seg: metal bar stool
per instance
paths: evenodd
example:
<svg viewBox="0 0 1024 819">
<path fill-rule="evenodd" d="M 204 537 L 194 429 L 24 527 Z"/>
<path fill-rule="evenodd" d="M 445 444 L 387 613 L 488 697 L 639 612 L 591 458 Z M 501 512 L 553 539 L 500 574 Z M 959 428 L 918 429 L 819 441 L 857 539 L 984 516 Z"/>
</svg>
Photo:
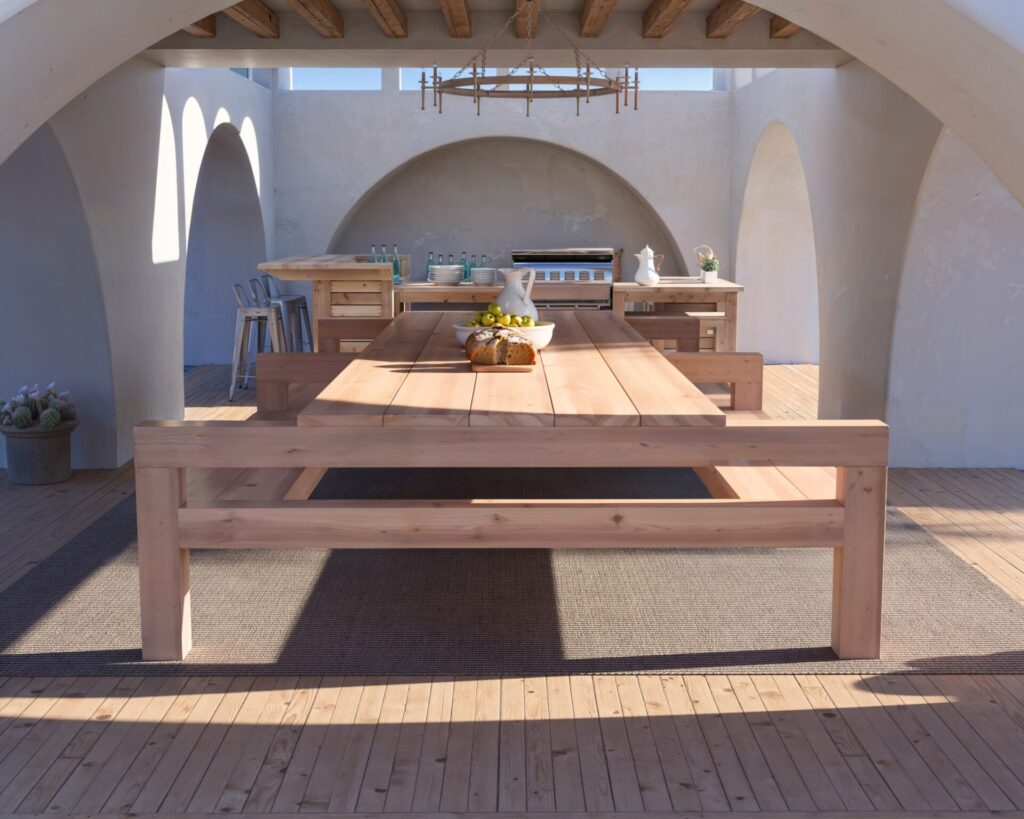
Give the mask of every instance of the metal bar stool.
<svg viewBox="0 0 1024 819">
<path fill-rule="evenodd" d="M 256 349 L 257 353 L 263 350 L 266 332 L 269 328 L 271 347 L 272 352 L 281 352 L 285 351 L 284 338 L 284 329 L 280 308 L 275 305 L 263 305 L 257 297 L 254 302 L 246 293 L 242 285 L 235 283 L 233 289 L 237 304 L 235 339 L 232 366 L 231 382 L 229 390 L 229 401 L 233 401 L 237 389 L 246 387 L 250 378 L 248 362 L 249 349 L 251 345 L 253 327 L 257 328 Z"/>
<path fill-rule="evenodd" d="M 308 307 L 306 297 L 302 295 L 292 294 L 282 294 L 272 276 L 266 274 L 261 277 L 264 290 L 270 303 L 277 304 L 280 308 L 285 325 L 286 337 L 291 352 L 303 352 L 307 347 L 311 353 L 314 348 Z"/>
</svg>

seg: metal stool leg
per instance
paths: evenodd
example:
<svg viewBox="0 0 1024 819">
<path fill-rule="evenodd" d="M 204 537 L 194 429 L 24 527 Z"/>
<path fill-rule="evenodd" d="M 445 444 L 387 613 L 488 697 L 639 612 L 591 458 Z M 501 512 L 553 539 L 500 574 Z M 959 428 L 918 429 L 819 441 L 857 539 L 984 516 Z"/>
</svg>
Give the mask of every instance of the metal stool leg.
<svg viewBox="0 0 1024 819">
<path fill-rule="evenodd" d="M 248 325 L 249 319 L 239 310 L 237 314 L 236 323 L 235 338 L 232 361 L 231 380 L 229 391 L 229 401 L 233 401 L 237 389 L 239 374 L 239 364 L 244 358 L 243 344 L 248 345 Z"/>
<path fill-rule="evenodd" d="M 305 299 L 299 305 L 299 310 L 306 339 L 308 342 L 310 353 L 314 350 L 313 340 L 308 309 Z M 299 351 L 305 350 L 302 340 L 300 330 L 300 342 Z"/>
</svg>

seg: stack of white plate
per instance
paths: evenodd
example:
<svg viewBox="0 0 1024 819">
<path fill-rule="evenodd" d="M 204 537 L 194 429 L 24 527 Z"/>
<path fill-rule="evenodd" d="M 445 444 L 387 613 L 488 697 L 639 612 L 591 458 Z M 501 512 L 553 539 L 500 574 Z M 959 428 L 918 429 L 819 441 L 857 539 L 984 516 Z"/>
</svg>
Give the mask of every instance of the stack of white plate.
<svg viewBox="0 0 1024 819">
<path fill-rule="evenodd" d="M 428 281 L 440 285 L 457 285 L 462 281 L 463 269 L 461 265 L 434 265 L 429 268 L 428 275 Z"/>
<path fill-rule="evenodd" d="M 490 286 L 495 284 L 497 272 L 496 268 L 475 267 L 470 272 L 470 277 L 471 281 L 474 285 L 485 286 Z"/>
</svg>

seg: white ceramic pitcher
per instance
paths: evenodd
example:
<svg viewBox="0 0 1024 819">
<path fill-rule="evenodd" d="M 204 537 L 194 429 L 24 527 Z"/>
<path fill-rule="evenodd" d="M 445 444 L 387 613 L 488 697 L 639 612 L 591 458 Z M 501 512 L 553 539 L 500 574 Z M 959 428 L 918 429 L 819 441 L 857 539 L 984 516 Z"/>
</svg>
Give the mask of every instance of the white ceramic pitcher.
<svg viewBox="0 0 1024 819">
<path fill-rule="evenodd" d="M 496 298 L 496 302 L 505 314 L 532 317 L 535 321 L 540 318 L 536 307 L 530 297 L 535 281 L 537 271 L 533 268 L 502 268 L 499 272 L 503 275 L 505 282 L 504 288 Z M 527 283 L 524 288 L 523 277 L 525 273 L 529 274 Z"/>
</svg>

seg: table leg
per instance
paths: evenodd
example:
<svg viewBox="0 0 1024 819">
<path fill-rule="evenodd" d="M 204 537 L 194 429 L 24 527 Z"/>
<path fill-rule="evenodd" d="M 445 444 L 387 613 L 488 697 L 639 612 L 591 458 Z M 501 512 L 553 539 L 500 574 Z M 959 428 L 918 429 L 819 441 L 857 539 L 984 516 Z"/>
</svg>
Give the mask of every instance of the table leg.
<svg viewBox="0 0 1024 819">
<path fill-rule="evenodd" d="M 327 280 L 314 280 L 312 287 L 312 300 L 314 336 L 313 341 L 313 350 L 319 352 L 318 334 L 319 336 L 318 324 L 319 320 L 331 318 L 331 282 Z"/>
<path fill-rule="evenodd" d="M 738 296 L 735 292 L 725 294 L 722 310 L 725 314 L 725 324 L 722 351 L 729 352 L 736 352 L 737 346 L 737 318 Z"/>
<path fill-rule="evenodd" d="M 845 505 L 844 539 L 841 548 L 834 549 L 833 584 L 832 647 L 839 659 L 876 659 L 880 655 L 885 521 L 886 467 L 847 468 L 841 467 L 837 471 L 837 499 Z"/>
<path fill-rule="evenodd" d="M 626 294 L 621 292 L 615 292 L 613 289 L 612 302 L 612 310 L 617 315 L 624 318 L 626 313 Z"/>
<path fill-rule="evenodd" d="M 191 635 L 189 552 L 179 548 L 178 511 L 186 502 L 185 471 L 173 468 L 146 468 L 135 469 L 142 655 L 144 660 L 182 660 L 189 653 L 192 644 Z"/>
</svg>

